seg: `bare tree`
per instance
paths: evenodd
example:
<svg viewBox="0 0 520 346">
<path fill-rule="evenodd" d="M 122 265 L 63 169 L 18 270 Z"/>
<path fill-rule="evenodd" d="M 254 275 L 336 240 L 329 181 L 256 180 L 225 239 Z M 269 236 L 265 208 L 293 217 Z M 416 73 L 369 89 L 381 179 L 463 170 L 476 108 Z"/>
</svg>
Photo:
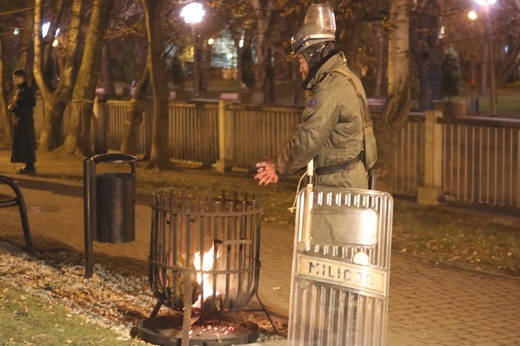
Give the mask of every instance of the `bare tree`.
<svg viewBox="0 0 520 346">
<path fill-rule="evenodd" d="M 0 143 L 4 146 L 9 146 L 12 142 L 13 131 L 12 124 L 12 118 L 7 110 L 7 106 L 10 102 L 14 89 L 9 94 L 9 83 L 11 71 L 7 70 L 13 66 L 8 66 L 7 59 L 13 52 L 13 47 L 7 52 L 7 46 L 15 46 L 11 39 L 8 45 L 9 37 L 12 37 L 14 23 L 22 22 L 22 27 L 18 29 L 20 33 L 19 38 L 19 45 L 17 46 L 18 56 L 15 63 L 15 67 L 21 68 L 25 70 L 27 74 L 26 80 L 30 83 L 32 78 L 32 55 L 32 35 L 34 16 L 34 0 L 25 0 L 21 4 L 3 3 L 0 8 L 0 11 L 5 11 L 5 13 L 0 19 L 0 113 Z"/>
<path fill-rule="evenodd" d="M 142 0 L 145 11 L 148 41 L 148 52 L 147 69 L 149 69 L 154 99 L 154 111 L 152 135 L 152 143 L 150 159 L 147 165 L 148 168 L 164 169 L 171 168 L 173 165 L 170 159 L 170 154 L 168 149 L 169 107 L 169 93 L 165 57 L 165 47 L 163 27 L 163 18 L 166 0 Z"/>
<path fill-rule="evenodd" d="M 33 52 L 33 43 L 32 36 L 33 34 L 32 29 L 34 25 L 34 0 L 25 0 L 23 4 L 27 7 L 24 10 L 24 25 L 21 31 L 20 50 L 18 61 L 18 66 L 26 71 L 27 75 L 27 80 L 30 84 L 32 77 L 32 66 L 33 58 L 31 55 Z"/>
<path fill-rule="evenodd" d="M 101 56 L 103 44 L 104 33 L 107 27 L 110 10 L 113 0 L 95 0 L 93 5 L 85 41 L 85 45 L 76 83 L 75 83 L 72 102 L 72 117 L 70 127 L 65 141 L 63 147 L 66 153 L 71 154 L 79 153 L 83 156 L 91 156 L 93 152 L 93 148 L 90 142 L 92 113 L 94 100 L 96 95 L 95 91 L 99 78 L 101 67 Z"/>
<path fill-rule="evenodd" d="M 420 2 L 415 6 L 414 13 L 411 24 L 410 36 L 413 42 L 411 52 L 416 64 L 418 71 L 420 88 L 419 89 L 419 109 L 423 111 L 427 109 L 432 109 L 433 105 L 433 100 L 442 99 L 441 82 L 441 65 L 444 54 L 440 34 L 443 22 L 443 18 L 441 10 L 441 0 L 434 0 L 426 2 Z"/>
<path fill-rule="evenodd" d="M 102 86 L 104 91 L 104 95 L 116 95 L 115 89 L 114 82 L 110 67 L 111 66 L 110 55 L 110 50 L 106 42 L 102 47 L 101 72 Z"/>
<path fill-rule="evenodd" d="M 393 173 L 392 168 L 397 139 L 408 118 L 410 103 L 409 58 L 409 0 L 391 0 L 390 7 L 389 28 L 390 26 L 388 56 L 388 95 L 386 104 L 381 118 L 376 129 L 376 136 L 378 143 L 378 155 L 379 157 L 377 167 L 379 173 L 381 186 L 377 188 L 389 192 L 393 192 Z"/>
<path fill-rule="evenodd" d="M 495 34 L 498 42 L 497 47 L 507 47 L 507 51 L 502 50 L 496 53 L 498 58 L 496 82 L 498 87 L 503 87 L 509 82 L 512 75 L 520 66 L 520 2 L 513 0 L 505 0 L 499 3 L 500 9 L 494 23 L 496 27 Z"/>
<path fill-rule="evenodd" d="M 269 29 L 272 22 L 272 0 L 267 0 L 263 1 L 259 0 L 251 0 L 252 9 L 256 16 L 256 51 L 257 63 L 255 76 L 256 78 L 256 90 L 262 92 L 265 96 L 269 95 L 269 86 L 274 76 L 270 73 L 271 61 L 270 56 L 271 52 L 270 47 L 270 40 Z M 274 100 L 266 100 L 270 102 Z"/>
<path fill-rule="evenodd" d="M 152 63 L 148 62 L 146 67 L 137 85 L 131 100 L 129 108 L 126 117 L 130 121 L 126 122 L 122 144 L 120 150 L 121 152 L 135 155 L 137 152 L 137 139 L 139 128 L 143 120 L 142 115 L 146 106 L 147 89 L 149 88 L 150 80 L 150 70 L 148 67 Z"/>
<path fill-rule="evenodd" d="M 50 151 L 61 145 L 61 128 L 64 110 L 71 100 L 73 88 L 76 80 L 78 68 L 78 57 L 80 34 L 82 19 L 83 0 L 73 0 L 65 48 L 59 48 L 57 53 L 52 48 L 52 44 L 58 24 L 66 9 L 66 1 L 62 0 L 57 1 L 53 9 L 53 19 L 46 40 L 42 40 L 41 30 L 42 24 L 42 0 L 35 0 L 34 38 L 35 42 L 34 67 L 34 77 L 40 89 L 44 106 L 44 121 L 39 143 L 39 151 Z M 44 77 L 46 62 L 50 59 L 43 53 L 50 50 L 54 51 L 54 56 L 60 66 L 60 77 L 55 88 L 50 79 Z"/>
<path fill-rule="evenodd" d="M 9 120 L 9 112 L 7 111 L 7 107 L 9 103 L 7 89 L 7 84 L 4 77 L 6 74 L 5 70 L 4 59 L 2 58 L 0 61 L 0 83 L 2 84 L 0 88 L 0 144 L 3 146 L 7 146 L 12 143 L 12 138 L 13 134 L 12 127 Z M 0 56 L 3 57 L 4 55 L 4 27 L 0 23 Z"/>
</svg>

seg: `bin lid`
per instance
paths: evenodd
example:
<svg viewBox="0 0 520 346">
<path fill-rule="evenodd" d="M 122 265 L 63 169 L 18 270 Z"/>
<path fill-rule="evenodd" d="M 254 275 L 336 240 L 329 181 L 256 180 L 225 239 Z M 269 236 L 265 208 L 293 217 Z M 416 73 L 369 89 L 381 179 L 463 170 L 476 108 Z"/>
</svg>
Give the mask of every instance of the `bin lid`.
<svg viewBox="0 0 520 346">
<path fill-rule="evenodd" d="M 97 164 L 97 163 L 106 162 L 133 162 L 137 161 L 137 157 L 129 154 L 121 153 L 107 153 L 105 154 L 99 154 L 94 156 L 90 158 L 90 160 Z"/>
</svg>

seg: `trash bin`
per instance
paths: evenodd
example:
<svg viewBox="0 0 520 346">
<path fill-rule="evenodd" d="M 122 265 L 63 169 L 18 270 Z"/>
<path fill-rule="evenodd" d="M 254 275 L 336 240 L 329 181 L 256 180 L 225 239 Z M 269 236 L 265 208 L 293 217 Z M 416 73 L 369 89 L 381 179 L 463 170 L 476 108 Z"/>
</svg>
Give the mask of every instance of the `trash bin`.
<svg viewBox="0 0 520 346">
<path fill-rule="evenodd" d="M 111 243 L 115 244 L 135 241 L 135 171 L 136 157 L 129 154 L 109 153 L 98 155 L 84 159 L 84 206 L 86 278 L 92 277 L 93 271 L 92 248 L 93 240 L 104 243 Z M 96 165 L 102 163 L 130 163 L 130 173 L 117 172 L 96 173 Z"/>
<path fill-rule="evenodd" d="M 478 115 L 479 113 L 479 98 L 477 97 L 471 97 L 470 102 L 470 114 L 474 115 Z"/>
<path fill-rule="evenodd" d="M 135 174 L 123 173 L 106 173 L 96 176 L 96 193 L 97 201 L 96 212 L 97 216 L 96 235 L 96 241 L 104 243 L 125 243 L 135 241 Z"/>
</svg>

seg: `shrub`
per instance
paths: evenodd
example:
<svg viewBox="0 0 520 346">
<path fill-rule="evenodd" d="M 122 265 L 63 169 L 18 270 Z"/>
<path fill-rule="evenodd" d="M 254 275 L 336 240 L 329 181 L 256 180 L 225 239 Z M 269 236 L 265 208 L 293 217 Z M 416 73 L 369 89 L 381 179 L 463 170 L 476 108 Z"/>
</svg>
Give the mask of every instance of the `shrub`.
<svg viewBox="0 0 520 346">
<path fill-rule="evenodd" d="M 443 93 L 449 97 L 456 96 L 460 94 L 462 85 L 462 75 L 458 55 L 451 45 L 449 46 L 445 52 L 444 58 L 442 64 L 442 73 L 441 80 Z"/>
</svg>

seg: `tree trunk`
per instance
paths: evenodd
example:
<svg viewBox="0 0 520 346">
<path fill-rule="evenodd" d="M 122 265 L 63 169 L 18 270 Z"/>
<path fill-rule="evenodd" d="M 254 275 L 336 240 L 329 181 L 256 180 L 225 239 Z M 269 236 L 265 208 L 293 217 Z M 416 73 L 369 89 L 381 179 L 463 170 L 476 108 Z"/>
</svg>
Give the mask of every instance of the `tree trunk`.
<svg viewBox="0 0 520 346">
<path fill-rule="evenodd" d="M 439 38 L 442 25 L 442 21 L 441 10 L 439 1 L 422 2 L 416 5 L 415 14 L 412 22 L 411 37 L 413 42 L 411 51 L 418 69 L 420 85 L 419 106 L 419 110 L 423 111 L 433 108 L 433 100 L 442 99 L 441 78 L 441 67 L 443 56 L 443 49 Z"/>
<path fill-rule="evenodd" d="M 174 166 L 170 160 L 170 153 L 168 143 L 169 115 L 169 92 L 168 88 L 165 55 L 165 48 L 162 21 L 163 8 L 165 0 L 143 0 L 145 11 L 149 49 L 148 54 L 149 58 L 147 67 L 150 71 L 151 81 L 154 99 L 154 110 L 152 136 L 152 144 L 150 158 L 146 168 L 166 169 Z"/>
<path fill-rule="evenodd" d="M 4 35 L 10 35 L 10 33 L 4 31 L 2 25 L 0 25 L 0 76 L 2 85 L 0 89 L 0 145 L 7 147 L 12 145 L 13 131 L 12 114 L 7 110 L 7 106 L 11 101 L 16 88 L 13 88 L 9 95 L 9 89 L 4 76 L 9 78 L 12 71 L 6 71 L 4 62 L 6 61 L 5 54 L 6 56 Z M 25 79 L 28 84 L 32 84 L 32 55 L 33 51 L 32 38 L 34 23 L 34 0 L 25 0 L 24 5 L 27 9 L 24 13 L 24 26 L 21 31 L 20 40 L 20 51 L 17 66 L 26 72 L 26 77 Z M 10 32 L 10 27 L 6 29 Z"/>
<path fill-rule="evenodd" d="M 0 145 L 3 147 L 7 147 L 11 145 L 12 141 L 12 134 L 13 136 L 10 112 L 6 110 L 9 103 L 7 90 L 7 86 L 3 77 L 3 76 L 7 74 L 5 70 L 3 55 L 4 57 L 4 32 L 3 27 L 0 23 L 0 58 L 0 78 L 0 83 L 2 83 L 0 90 Z"/>
<path fill-rule="evenodd" d="M 25 3 L 27 10 L 24 15 L 24 27 L 21 36 L 20 54 L 18 60 L 18 64 L 19 68 L 23 68 L 26 73 L 26 79 L 25 79 L 28 84 L 31 84 L 32 78 L 32 62 L 33 62 L 32 58 L 31 53 L 33 53 L 33 41 L 32 39 L 34 23 L 34 0 L 26 0 Z"/>
<path fill-rule="evenodd" d="M 110 68 L 111 62 L 110 50 L 106 43 L 103 46 L 102 53 L 101 74 L 102 86 L 104 90 L 104 95 L 115 95 L 115 88 L 113 80 L 112 73 Z"/>
<path fill-rule="evenodd" d="M 267 64 L 270 63 L 269 56 L 268 41 L 269 26 L 271 19 L 271 0 L 264 1 L 256 0 L 251 0 L 253 9 L 257 15 L 257 28 L 256 32 L 257 36 L 256 43 L 256 53 L 257 61 L 255 75 L 256 82 L 255 91 L 265 93 L 265 86 L 267 81 L 266 80 L 269 76 L 268 68 Z"/>
<path fill-rule="evenodd" d="M 125 123 L 124 135 L 120 151 L 124 153 L 135 155 L 137 152 L 137 140 L 139 131 L 139 127 L 141 124 L 143 119 L 142 115 L 146 105 L 146 98 L 150 80 L 150 70 L 146 67 L 138 84 L 137 85 L 128 110 L 126 116 L 129 121 Z M 145 153 L 145 157 L 149 157 L 149 153 Z"/>
<path fill-rule="evenodd" d="M 389 57 L 388 76 L 388 96 L 384 111 L 380 122 L 376 128 L 376 136 L 378 143 L 378 161 L 376 169 L 378 170 L 378 190 L 393 192 L 393 183 L 394 179 L 393 164 L 393 159 L 395 154 L 396 142 L 400 132 L 406 123 L 409 111 L 410 99 L 409 70 L 409 9 L 407 0 L 392 0 L 390 4 L 390 16 L 389 49 L 388 53 Z"/>
<path fill-rule="evenodd" d="M 480 95 L 485 96 L 488 92 L 488 76 L 489 72 L 488 68 L 489 66 L 488 41 L 489 40 L 485 39 L 483 45 L 482 53 L 481 66 L 480 88 Z"/>
<path fill-rule="evenodd" d="M 110 8 L 114 0 L 95 0 L 93 6 L 85 42 L 85 46 L 78 74 L 78 78 L 75 85 L 71 107 L 71 122 L 63 148 L 67 154 L 78 154 L 89 157 L 93 154 L 93 147 L 91 144 L 91 127 L 93 104 L 96 95 L 95 91 L 99 78 L 101 67 L 101 56 L 103 44 L 103 37 L 108 24 Z"/>
<path fill-rule="evenodd" d="M 62 144 L 61 135 L 61 126 L 63 117 L 63 113 L 68 103 L 56 102 L 55 98 L 51 95 L 43 99 L 43 106 L 44 121 L 42 125 L 42 130 L 39 141 L 38 150 L 45 151 L 50 151 L 58 147 Z"/>
<path fill-rule="evenodd" d="M 378 43 L 376 50 L 377 54 L 377 66 L 376 79 L 374 93 L 374 97 L 378 98 L 384 96 L 383 89 L 383 81 L 385 69 L 385 44 L 386 40 L 384 36 L 385 35 L 383 25 L 377 25 L 376 30 L 376 39 Z"/>
<path fill-rule="evenodd" d="M 520 64 L 520 46 L 518 46 L 508 52 L 506 60 L 501 62 L 498 65 L 498 69 L 496 79 L 496 87 L 505 87 L 509 79 L 514 72 L 519 68 Z"/>
<path fill-rule="evenodd" d="M 74 0 L 72 4 L 72 10 L 70 16 L 70 21 L 67 39 L 66 56 L 67 58 L 60 72 L 60 78 L 55 90 L 51 91 L 50 86 L 52 83 L 45 79 L 44 72 L 44 63 L 43 58 L 45 47 L 42 47 L 41 27 L 42 9 L 42 0 L 35 0 L 34 33 L 35 46 L 34 63 L 34 77 L 40 89 L 44 105 L 44 114 L 42 130 L 39 142 L 39 151 L 50 151 L 61 145 L 61 124 L 63 117 L 63 112 L 67 104 L 71 102 L 73 86 L 76 80 L 77 72 L 78 50 L 82 20 L 82 16 L 83 0 Z M 56 8 L 56 15 L 59 16 L 64 12 L 63 1 L 60 1 L 61 7 Z"/>
<path fill-rule="evenodd" d="M 270 103 L 275 103 L 276 99 L 275 90 L 274 76 L 275 72 L 270 58 L 272 53 L 271 49 L 269 47 L 267 55 L 269 57 L 265 65 L 265 73 L 264 88 L 265 102 Z"/>
</svg>

